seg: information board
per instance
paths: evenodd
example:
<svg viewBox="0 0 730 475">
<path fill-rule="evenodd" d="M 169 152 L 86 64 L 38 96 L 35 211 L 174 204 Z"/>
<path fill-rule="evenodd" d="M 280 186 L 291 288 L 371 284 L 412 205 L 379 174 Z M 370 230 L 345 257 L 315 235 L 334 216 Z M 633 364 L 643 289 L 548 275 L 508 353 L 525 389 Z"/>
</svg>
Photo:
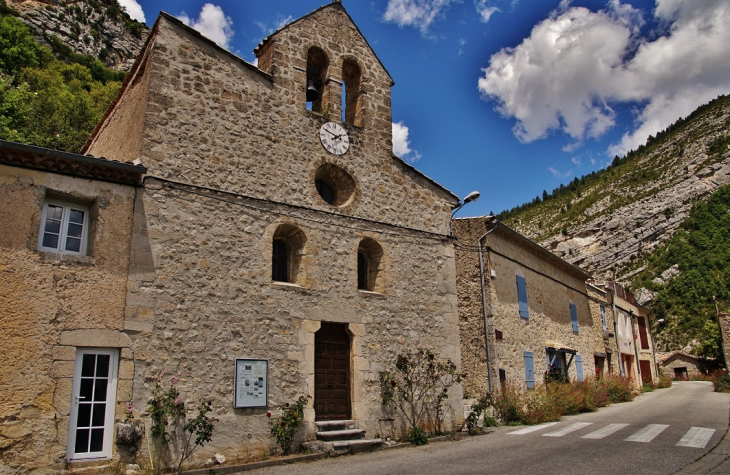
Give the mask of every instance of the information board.
<svg viewBox="0 0 730 475">
<path fill-rule="evenodd" d="M 234 399 L 234 408 L 259 407 L 266 407 L 268 404 L 268 360 L 262 359 L 236 359 L 235 364 Z"/>
</svg>

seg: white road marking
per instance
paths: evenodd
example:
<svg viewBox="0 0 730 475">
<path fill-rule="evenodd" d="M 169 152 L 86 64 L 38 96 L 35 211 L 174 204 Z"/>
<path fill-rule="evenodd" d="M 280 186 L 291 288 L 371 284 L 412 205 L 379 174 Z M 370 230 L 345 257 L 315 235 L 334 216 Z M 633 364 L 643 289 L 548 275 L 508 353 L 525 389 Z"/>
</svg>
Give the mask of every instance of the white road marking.
<svg viewBox="0 0 730 475">
<path fill-rule="evenodd" d="M 650 424 L 623 440 L 633 442 L 643 442 L 645 443 L 650 442 L 664 430 L 669 427 L 669 425 L 657 424 Z"/>
<path fill-rule="evenodd" d="M 544 436 L 557 437 L 561 437 L 567 434 L 575 431 L 593 424 L 589 423 L 582 422 L 584 423 L 575 423 L 563 428 L 560 430 L 544 434 L 542 435 Z"/>
<path fill-rule="evenodd" d="M 589 439 L 602 439 L 628 426 L 630 424 L 622 423 L 613 423 L 615 424 L 610 424 L 603 428 L 583 436 L 582 438 Z"/>
<path fill-rule="evenodd" d="M 680 446 L 698 448 L 705 448 L 705 447 L 715 432 L 715 429 L 692 427 L 675 446 Z"/>
<path fill-rule="evenodd" d="M 550 422 L 552 423 L 547 423 L 534 426 L 529 426 L 522 429 L 516 430 L 518 431 L 509 432 L 508 435 L 520 435 L 529 433 L 540 430 L 553 425 L 558 424 L 558 422 Z"/>
</svg>

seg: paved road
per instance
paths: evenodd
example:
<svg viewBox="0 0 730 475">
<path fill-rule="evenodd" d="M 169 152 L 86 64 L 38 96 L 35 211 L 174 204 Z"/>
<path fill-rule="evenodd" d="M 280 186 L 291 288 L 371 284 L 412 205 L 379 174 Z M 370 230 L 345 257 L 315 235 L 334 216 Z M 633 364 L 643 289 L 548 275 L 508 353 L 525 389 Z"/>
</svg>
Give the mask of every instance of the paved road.
<svg viewBox="0 0 730 475">
<path fill-rule="evenodd" d="M 454 474 L 666 474 L 673 473 L 687 466 L 711 450 L 726 434 L 730 405 L 730 394 L 713 393 L 711 383 L 701 382 L 673 383 L 671 388 L 641 395 L 632 403 L 616 404 L 593 413 L 564 417 L 560 422 L 549 425 L 526 427 L 499 427 L 489 434 L 453 442 L 436 443 L 425 446 L 340 457 L 315 462 L 268 468 L 253 472 L 264 475 L 285 474 Z"/>
</svg>

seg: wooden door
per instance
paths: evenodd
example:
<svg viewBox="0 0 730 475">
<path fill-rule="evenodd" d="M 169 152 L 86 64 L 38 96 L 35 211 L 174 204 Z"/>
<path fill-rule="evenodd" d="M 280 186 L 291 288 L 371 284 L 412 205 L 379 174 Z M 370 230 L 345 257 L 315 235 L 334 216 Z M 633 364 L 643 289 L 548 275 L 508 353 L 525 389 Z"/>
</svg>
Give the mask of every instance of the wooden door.
<svg viewBox="0 0 730 475">
<path fill-rule="evenodd" d="M 652 383 L 651 362 L 646 360 L 639 360 L 640 370 L 642 377 L 642 383 Z"/>
<path fill-rule="evenodd" d="M 345 324 L 323 323 L 320 330 L 315 333 L 315 396 L 314 403 L 317 420 L 341 420 L 350 418 L 350 370 L 350 343 Z"/>
</svg>

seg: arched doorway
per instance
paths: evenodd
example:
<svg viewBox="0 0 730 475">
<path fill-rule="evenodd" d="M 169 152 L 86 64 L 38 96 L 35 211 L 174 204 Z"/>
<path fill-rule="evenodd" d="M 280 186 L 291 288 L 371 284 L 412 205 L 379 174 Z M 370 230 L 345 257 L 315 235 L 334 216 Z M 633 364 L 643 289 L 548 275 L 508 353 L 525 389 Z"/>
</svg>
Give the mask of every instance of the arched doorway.
<svg viewBox="0 0 730 475">
<path fill-rule="evenodd" d="M 316 420 L 342 420 L 351 418 L 350 387 L 350 338 L 345 324 L 322 322 L 320 330 L 315 333 L 315 388 L 314 403 Z"/>
</svg>

